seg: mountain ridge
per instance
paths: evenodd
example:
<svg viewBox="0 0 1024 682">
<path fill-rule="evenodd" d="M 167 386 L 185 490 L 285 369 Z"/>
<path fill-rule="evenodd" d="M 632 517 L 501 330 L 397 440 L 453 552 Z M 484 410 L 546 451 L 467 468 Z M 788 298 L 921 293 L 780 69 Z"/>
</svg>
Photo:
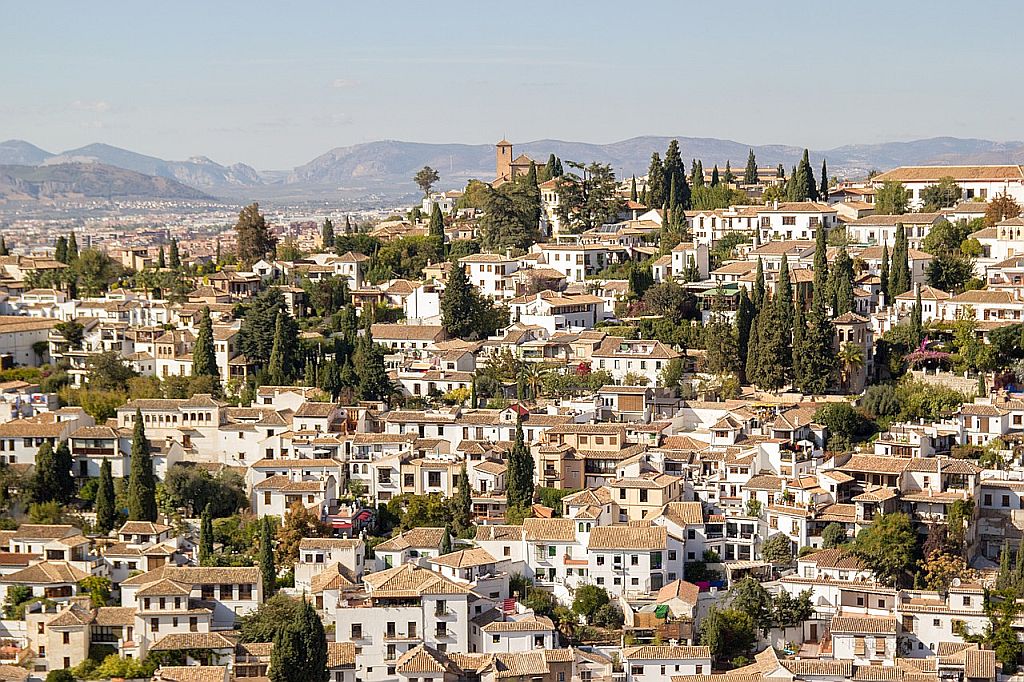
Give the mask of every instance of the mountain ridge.
<svg viewBox="0 0 1024 682">
<path fill-rule="evenodd" d="M 23 140 L 0 141 L 0 164 L 34 166 L 96 163 L 180 182 L 203 193 L 229 198 L 277 192 L 290 197 L 372 194 L 396 196 L 412 195 L 417 191 L 411 177 L 426 164 L 440 171 L 439 189 L 462 187 L 471 177 L 489 181 L 495 173 L 494 145 L 484 144 L 411 142 L 391 139 L 334 147 L 292 170 L 258 171 L 243 163 L 223 165 L 199 154 L 180 161 L 167 160 L 102 143 L 94 143 L 54 154 Z M 653 151 L 663 152 L 672 138 L 678 140 L 684 162 L 699 158 L 707 169 L 717 164 L 722 171 L 727 160 L 735 173 L 745 166 L 748 150 L 753 148 L 760 167 L 781 164 L 789 171 L 803 154 L 803 147 L 781 144 L 752 145 L 722 138 L 648 135 L 607 143 L 591 143 L 549 138 L 514 144 L 514 155 L 527 154 L 542 164 L 552 152 L 564 160 L 611 163 L 620 177 L 645 174 Z M 825 158 L 831 176 L 864 178 L 870 170 L 883 170 L 901 165 L 977 163 L 1024 163 L 1024 142 L 950 137 L 946 136 L 907 141 L 851 144 L 809 152 L 816 172 Z"/>
</svg>

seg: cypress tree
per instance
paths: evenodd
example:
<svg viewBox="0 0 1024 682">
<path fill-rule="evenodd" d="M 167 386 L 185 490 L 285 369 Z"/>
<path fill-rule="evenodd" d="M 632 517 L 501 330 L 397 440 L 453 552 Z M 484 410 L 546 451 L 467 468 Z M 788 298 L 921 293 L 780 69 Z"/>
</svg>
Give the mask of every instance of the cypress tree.
<svg viewBox="0 0 1024 682">
<path fill-rule="evenodd" d="M 556 157 L 555 167 L 555 171 L 553 177 L 559 177 L 563 176 L 564 172 L 561 160 L 560 158 Z"/>
<path fill-rule="evenodd" d="M 631 179 L 631 187 L 630 200 L 635 203 L 638 202 L 637 184 L 635 175 L 633 175 Z"/>
<path fill-rule="evenodd" d="M 181 261 L 177 239 L 172 238 L 170 241 L 168 257 L 168 265 L 171 269 L 178 270 L 181 266 Z"/>
<path fill-rule="evenodd" d="M 833 314 L 837 317 L 848 312 L 853 312 L 854 306 L 853 281 L 854 276 L 853 269 L 853 264 L 845 248 L 842 248 L 837 256 L 832 270 L 833 280 L 831 291 L 833 302 Z"/>
<path fill-rule="evenodd" d="M 360 400 L 386 400 L 390 398 L 392 391 L 392 384 L 386 370 L 383 349 L 373 341 L 372 334 L 367 330 L 355 354 L 355 362 L 353 366 L 358 368 L 357 372 L 358 376 L 357 395 Z"/>
<path fill-rule="evenodd" d="M 739 362 L 739 372 L 741 383 L 747 383 L 746 369 L 750 344 L 752 327 L 755 312 L 753 304 L 748 296 L 746 288 L 740 289 L 735 321 Z"/>
<path fill-rule="evenodd" d="M 472 492 L 466 466 L 464 463 L 457 478 L 457 490 L 455 495 L 452 499 L 452 515 L 453 525 L 458 535 L 463 535 L 472 525 L 473 520 L 472 503 Z"/>
<path fill-rule="evenodd" d="M 735 182 L 735 177 L 731 169 L 730 162 L 728 159 L 727 161 L 723 177 L 723 182 L 727 184 L 731 184 Z"/>
<path fill-rule="evenodd" d="M 350 216 L 346 214 L 345 223 L 345 234 L 348 235 L 352 234 L 353 230 L 353 226 L 352 225 Z"/>
<path fill-rule="evenodd" d="M 117 514 L 115 507 L 115 493 L 110 460 L 105 458 L 101 465 L 95 505 L 96 519 L 96 528 L 103 534 L 107 534 L 116 526 Z"/>
<path fill-rule="evenodd" d="M 809 161 L 809 152 L 805 148 L 801 162 L 805 186 L 801 189 L 801 193 L 806 195 L 805 198 L 814 201 L 818 200 L 818 188 L 811 165 Z"/>
<path fill-rule="evenodd" d="M 79 250 L 76 237 L 74 232 L 71 232 L 67 241 L 67 248 L 66 263 L 69 264 L 73 263 L 78 260 Z"/>
<path fill-rule="evenodd" d="M 290 379 L 290 362 L 287 356 L 290 345 L 285 336 L 285 329 L 284 318 L 287 313 L 282 309 L 277 312 L 273 344 L 268 364 L 268 381 L 273 385 L 285 385 Z"/>
<path fill-rule="evenodd" d="M 691 192 L 690 187 L 686 180 L 685 168 L 680 155 L 678 141 L 673 139 L 669 144 L 665 155 L 664 168 L 664 187 L 670 187 L 673 180 L 676 184 L 676 200 L 670 205 L 674 213 L 677 206 L 685 209 L 690 207 Z"/>
<path fill-rule="evenodd" d="M 827 201 L 829 194 L 829 184 L 827 170 L 827 164 L 824 158 L 822 162 L 820 182 L 818 193 L 818 199 L 822 201 Z"/>
<path fill-rule="evenodd" d="M 652 154 L 648 172 L 648 177 L 646 189 L 647 195 L 647 205 L 655 207 L 663 205 L 667 200 L 665 185 L 665 181 L 664 168 L 660 156 L 657 151 Z"/>
<path fill-rule="evenodd" d="M 330 674 L 327 668 L 328 656 L 328 648 L 323 623 L 309 602 L 303 599 L 298 619 L 280 630 L 275 635 L 268 675 L 271 682 L 292 682 L 299 680 L 306 682 L 328 682 Z"/>
<path fill-rule="evenodd" d="M 35 473 L 32 488 L 32 498 L 35 503 L 43 503 L 54 500 L 53 494 L 55 489 L 56 465 L 53 449 L 49 441 L 44 439 L 35 456 Z"/>
<path fill-rule="evenodd" d="M 141 410 L 136 409 L 131 448 L 130 473 L 128 487 L 128 510 L 129 520 L 136 521 L 155 521 L 157 517 L 157 509 L 155 493 L 156 488 L 149 443 L 146 436 Z"/>
<path fill-rule="evenodd" d="M 744 376 L 747 383 L 760 385 L 759 363 L 760 351 L 760 326 L 761 312 L 756 312 L 750 327 Z"/>
<path fill-rule="evenodd" d="M 830 386 L 837 366 L 833 348 L 834 326 L 825 311 L 823 296 L 817 298 L 808 315 L 808 324 L 804 332 L 802 347 L 798 351 L 794 348 L 794 356 L 799 352 L 801 369 L 800 382 L 796 387 L 803 393 L 814 395 L 825 393 Z"/>
<path fill-rule="evenodd" d="M 717 186 L 720 182 L 719 171 L 716 163 L 713 168 L 711 179 L 711 186 L 713 187 Z"/>
<path fill-rule="evenodd" d="M 813 280 L 812 299 L 815 300 L 826 295 L 826 291 L 828 280 L 827 244 L 824 226 L 818 225 L 816 232 L 816 239 L 815 252 L 813 264 Z"/>
<path fill-rule="evenodd" d="M 444 555 L 449 554 L 453 551 L 450 528 L 446 525 L 444 534 L 442 537 L 441 545 L 439 549 L 440 555 Z"/>
<path fill-rule="evenodd" d="M 781 261 L 779 275 L 776 288 L 777 310 L 778 308 L 779 318 L 785 329 L 791 332 L 792 328 L 794 296 L 787 256 L 783 254 Z"/>
<path fill-rule="evenodd" d="M 1014 576 L 1011 570 L 1010 557 L 1010 552 L 1007 541 L 1004 541 L 1004 545 L 1001 549 L 999 557 L 999 566 L 995 586 L 997 590 L 1005 590 L 1014 586 Z"/>
<path fill-rule="evenodd" d="M 776 177 L 779 179 L 785 180 L 786 176 L 784 167 L 782 163 L 779 163 L 776 170 Z"/>
<path fill-rule="evenodd" d="M 885 304 L 889 303 L 888 297 L 890 274 L 890 261 L 887 243 L 883 245 L 880 268 L 880 294 L 885 297 Z"/>
<path fill-rule="evenodd" d="M 209 565 L 214 555 L 213 538 L 213 527 L 211 507 L 208 503 L 202 513 L 200 525 L 199 562 L 201 566 Z"/>
<path fill-rule="evenodd" d="M 752 293 L 752 302 L 758 313 L 763 307 L 766 289 L 765 286 L 765 279 L 762 260 L 759 255 L 757 262 Z"/>
<path fill-rule="evenodd" d="M 1017 550 L 1015 559 L 1014 584 L 1018 590 L 1024 588 L 1024 545 L 1020 545 Z"/>
<path fill-rule="evenodd" d="M 694 188 L 704 187 L 705 185 L 704 173 L 701 160 L 696 160 L 692 168 L 692 177 L 691 182 Z"/>
<path fill-rule="evenodd" d="M 5 237 L 0 234 L 0 256 L 6 256 L 10 255 L 9 250 L 7 246 Z"/>
<path fill-rule="evenodd" d="M 201 312 L 196 337 L 193 346 L 193 359 L 192 376 L 210 376 L 214 382 L 214 393 L 219 395 L 220 379 L 220 373 L 217 365 L 213 335 L 212 324 L 209 307 L 205 305 Z"/>
<path fill-rule="evenodd" d="M 920 344 L 923 339 L 923 335 L 922 304 L 920 287 L 917 287 L 915 294 L 915 303 L 912 310 L 911 321 L 912 336 L 915 344 Z"/>
<path fill-rule="evenodd" d="M 215 266 L 221 266 L 222 262 L 221 243 L 219 237 L 216 241 L 215 260 Z"/>
<path fill-rule="evenodd" d="M 166 263 L 165 250 L 162 244 L 159 248 L 157 260 L 157 269 L 162 269 L 166 268 Z"/>
<path fill-rule="evenodd" d="M 550 180 L 557 176 L 555 174 L 555 169 L 556 159 L 555 155 L 550 153 L 545 167 L 544 174 L 545 180 Z"/>
<path fill-rule="evenodd" d="M 68 239 L 64 236 L 59 236 L 55 241 L 55 252 L 54 259 L 59 262 L 67 264 L 68 254 L 67 250 L 68 246 Z"/>
<path fill-rule="evenodd" d="M 534 490 L 534 461 L 529 449 L 525 442 L 521 419 L 517 423 L 514 443 L 507 462 L 507 475 L 508 481 L 506 488 L 507 507 L 517 509 L 527 509 L 532 505 Z"/>
<path fill-rule="evenodd" d="M 335 243 L 335 236 L 333 223 L 330 218 L 326 218 L 323 223 L 321 233 L 323 249 L 330 249 L 334 247 Z"/>
<path fill-rule="evenodd" d="M 911 286 L 911 279 L 909 267 L 909 257 L 906 233 L 903 224 L 897 224 L 896 231 L 895 245 L 892 254 L 889 279 L 889 300 L 894 301 L 897 296 L 909 290 Z"/>
<path fill-rule="evenodd" d="M 744 184 L 752 185 L 757 184 L 758 178 L 756 158 L 752 148 L 748 150 L 748 157 L 744 173 Z"/>
<path fill-rule="evenodd" d="M 431 213 L 428 229 L 428 236 L 439 239 L 443 242 L 445 235 L 443 217 L 439 204 L 434 203 Z"/>
<path fill-rule="evenodd" d="M 441 296 L 440 304 L 442 323 L 443 328 L 450 338 L 466 339 L 475 336 L 477 307 L 475 293 L 461 264 L 455 263 L 448 275 L 444 291 Z"/>
<path fill-rule="evenodd" d="M 68 442 L 64 440 L 59 443 L 54 453 L 53 486 L 53 494 L 51 498 L 63 504 L 68 504 L 74 499 L 76 492 L 74 477 L 71 471 L 74 465 Z"/>
<path fill-rule="evenodd" d="M 259 542 L 258 563 L 261 574 L 264 600 L 268 599 L 277 592 L 276 568 L 274 558 L 272 534 L 272 526 L 269 516 L 260 520 L 259 531 Z"/>
<path fill-rule="evenodd" d="M 771 391 L 777 391 L 786 385 L 791 359 L 791 328 L 784 327 L 780 314 L 780 306 L 770 297 L 766 297 L 765 304 L 759 317 L 758 370 L 759 387 Z"/>
<path fill-rule="evenodd" d="M 792 346 L 792 377 L 794 387 L 799 387 L 803 384 L 805 373 L 805 359 L 803 354 L 806 343 L 806 322 L 804 318 L 802 301 L 798 301 L 794 307 L 793 323 Z"/>
</svg>

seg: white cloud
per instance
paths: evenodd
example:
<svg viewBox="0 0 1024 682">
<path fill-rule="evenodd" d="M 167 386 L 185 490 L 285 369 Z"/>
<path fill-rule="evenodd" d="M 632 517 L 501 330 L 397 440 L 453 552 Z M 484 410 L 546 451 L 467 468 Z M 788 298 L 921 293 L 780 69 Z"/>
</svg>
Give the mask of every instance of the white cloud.
<svg viewBox="0 0 1024 682">
<path fill-rule="evenodd" d="M 91 101 L 87 100 L 75 100 L 72 104 L 72 108 L 82 111 L 87 111 L 95 113 L 104 113 L 110 110 L 111 106 L 110 103 L 102 100 Z"/>
<path fill-rule="evenodd" d="M 339 78 L 332 81 L 331 87 L 337 89 L 346 89 L 355 87 L 359 85 L 359 81 L 351 79 Z"/>
</svg>

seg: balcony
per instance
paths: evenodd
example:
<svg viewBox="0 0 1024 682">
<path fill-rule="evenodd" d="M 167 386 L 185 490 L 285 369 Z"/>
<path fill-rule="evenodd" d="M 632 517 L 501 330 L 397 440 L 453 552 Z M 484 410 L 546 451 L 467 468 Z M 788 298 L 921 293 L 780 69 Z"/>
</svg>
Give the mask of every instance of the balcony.
<svg viewBox="0 0 1024 682">
<path fill-rule="evenodd" d="M 384 641 L 401 641 L 405 642 L 416 641 L 421 641 L 423 637 L 414 632 L 406 634 L 407 633 L 393 632 L 387 632 L 384 636 Z"/>
</svg>

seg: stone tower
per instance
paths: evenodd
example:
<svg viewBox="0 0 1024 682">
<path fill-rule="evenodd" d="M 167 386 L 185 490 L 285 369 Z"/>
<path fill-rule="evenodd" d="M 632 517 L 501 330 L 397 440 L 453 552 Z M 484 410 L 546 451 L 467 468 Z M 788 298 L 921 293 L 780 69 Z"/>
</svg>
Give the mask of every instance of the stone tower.
<svg viewBox="0 0 1024 682">
<path fill-rule="evenodd" d="M 512 144 L 504 139 L 496 144 L 496 180 L 512 180 Z"/>
</svg>

